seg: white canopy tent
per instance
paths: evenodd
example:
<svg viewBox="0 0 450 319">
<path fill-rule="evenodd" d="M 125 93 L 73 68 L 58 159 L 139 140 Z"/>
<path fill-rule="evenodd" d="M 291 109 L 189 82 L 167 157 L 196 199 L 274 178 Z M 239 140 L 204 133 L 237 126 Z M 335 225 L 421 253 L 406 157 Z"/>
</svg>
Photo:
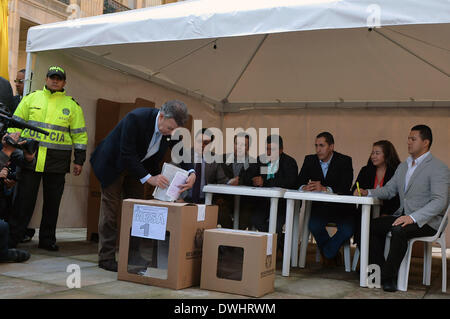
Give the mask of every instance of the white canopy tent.
<svg viewBox="0 0 450 319">
<path fill-rule="evenodd" d="M 433 145 L 441 159 L 448 160 L 450 101 L 450 7 L 448 0 L 378 0 L 375 5 L 373 0 L 195 0 L 33 27 L 28 31 L 26 80 L 31 78 L 32 56 L 36 56 L 32 89 L 41 89 L 48 65 L 60 64 L 68 71 L 68 92 L 83 106 L 89 135 L 88 158 L 94 147 L 95 108 L 98 97 L 128 102 L 136 97 L 152 99 L 157 105 L 170 98 L 181 98 L 187 102 L 194 119 L 201 118 L 207 127 L 278 127 L 284 139 L 286 151 L 296 159 L 300 168 L 304 154 L 310 153 L 315 134 L 326 129 L 336 134 L 339 150 L 353 156 L 355 174 L 368 157 L 372 141 L 389 137 L 393 143 L 403 143 L 405 133 L 412 123 L 428 123 L 440 137 Z M 81 179 L 69 177 L 61 206 L 58 226 L 84 227 L 89 183 L 89 165 L 85 165 Z M 34 220 L 37 225 L 40 211 L 38 203 Z"/>
<path fill-rule="evenodd" d="M 27 42 L 27 53 L 36 53 L 49 50 L 63 50 L 68 53 L 202 99 L 213 105 L 217 111 L 228 112 L 251 106 L 284 106 L 289 107 L 322 106 L 450 106 L 450 3 L 446 0 L 403 0 L 399 1 L 381 0 L 374 4 L 373 0 L 244 0 L 204 0 L 184 2 L 33 27 L 29 31 Z"/>
</svg>

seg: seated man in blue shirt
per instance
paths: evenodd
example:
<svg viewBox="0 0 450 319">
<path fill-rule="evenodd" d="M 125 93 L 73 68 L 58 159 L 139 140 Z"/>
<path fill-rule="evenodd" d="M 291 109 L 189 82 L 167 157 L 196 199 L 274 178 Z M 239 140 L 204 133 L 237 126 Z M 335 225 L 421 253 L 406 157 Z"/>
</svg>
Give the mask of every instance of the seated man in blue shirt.
<svg viewBox="0 0 450 319">
<path fill-rule="evenodd" d="M 352 161 L 351 157 L 344 155 L 334 151 L 334 139 L 331 133 L 327 132 L 323 132 L 316 136 L 315 144 L 316 154 L 308 155 L 305 157 L 303 165 L 297 179 L 297 188 L 306 191 L 333 193 L 343 195 L 350 195 L 350 190 L 353 178 L 353 174 Z M 343 243 L 347 241 L 353 235 L 354 229 L 354 216 L 346 204 L 340 204 L 320 202 L 312 202 L 311 215 L 308 227 L 315 239 L 322 255 L 322 261 L 325 266 L 330 266 L 332 263 L 339 264 L 341 258 L 339 250 Z M 331 238 L 325 227 L 330 223 L 334 223 L 337 227 L 337 233 Z"/>
</svg>

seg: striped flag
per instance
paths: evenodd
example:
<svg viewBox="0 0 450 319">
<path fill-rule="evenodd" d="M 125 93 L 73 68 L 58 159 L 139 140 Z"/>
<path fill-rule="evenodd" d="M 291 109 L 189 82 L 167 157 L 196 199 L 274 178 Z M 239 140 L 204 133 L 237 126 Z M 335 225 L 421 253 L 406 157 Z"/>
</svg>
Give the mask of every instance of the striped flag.
<svg viewBox="0 0 450 319">
<path fill-rule="evenodd" d="M 0 76 L 4 77 L 4 78 L 9 80 L 8 69 L 8 64 L 9 66 L 8 60 L 8 20 L 8 0 L 0 0 Z"/>
</svg>

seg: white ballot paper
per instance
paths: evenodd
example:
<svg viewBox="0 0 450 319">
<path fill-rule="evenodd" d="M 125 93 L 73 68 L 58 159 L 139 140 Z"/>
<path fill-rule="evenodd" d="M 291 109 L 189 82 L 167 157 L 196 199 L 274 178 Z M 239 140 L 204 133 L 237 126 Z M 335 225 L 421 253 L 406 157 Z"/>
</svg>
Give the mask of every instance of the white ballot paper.
<svg viewBox="0 0 450 319">
<path fill-rule="evenodd" d="M 135 204 L 133 208 L 133 215 L 131 235 L 135 237 L 147 238 L 148 239 L 165 240 L 166 229 L 167 225 L 167 219 L 168 209 L 169 208 L 165 207 L 142 205 Z"/>
<path fill-rule="evenodd" d="M 161 174 L 166 177 L 169 181 L 169 187 L 164 189 L 160 188 L 161 187 L 156 187 L 153 193 L 153 198 L 164 201 L 172 202 L 178 199 L 180 189 L 180 185 L 185 184 L 188 177 L 188 172 L 172 164 L 164 163 Z"/>
</svg>

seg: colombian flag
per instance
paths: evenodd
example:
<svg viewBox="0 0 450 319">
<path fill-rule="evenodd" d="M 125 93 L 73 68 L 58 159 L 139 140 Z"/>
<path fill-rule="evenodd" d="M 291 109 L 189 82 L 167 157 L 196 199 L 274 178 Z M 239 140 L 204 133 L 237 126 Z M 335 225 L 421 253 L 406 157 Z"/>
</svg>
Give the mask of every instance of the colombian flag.
<svg viewBox="0 0 450 319">
<path fill-rule="evenodd" d="M 8 64 L 9 66 L 8 59 L 8 0 L 0 0 L 0 76 L 4 78 L 9 80 L 8 71 Z"/>
</svg>

